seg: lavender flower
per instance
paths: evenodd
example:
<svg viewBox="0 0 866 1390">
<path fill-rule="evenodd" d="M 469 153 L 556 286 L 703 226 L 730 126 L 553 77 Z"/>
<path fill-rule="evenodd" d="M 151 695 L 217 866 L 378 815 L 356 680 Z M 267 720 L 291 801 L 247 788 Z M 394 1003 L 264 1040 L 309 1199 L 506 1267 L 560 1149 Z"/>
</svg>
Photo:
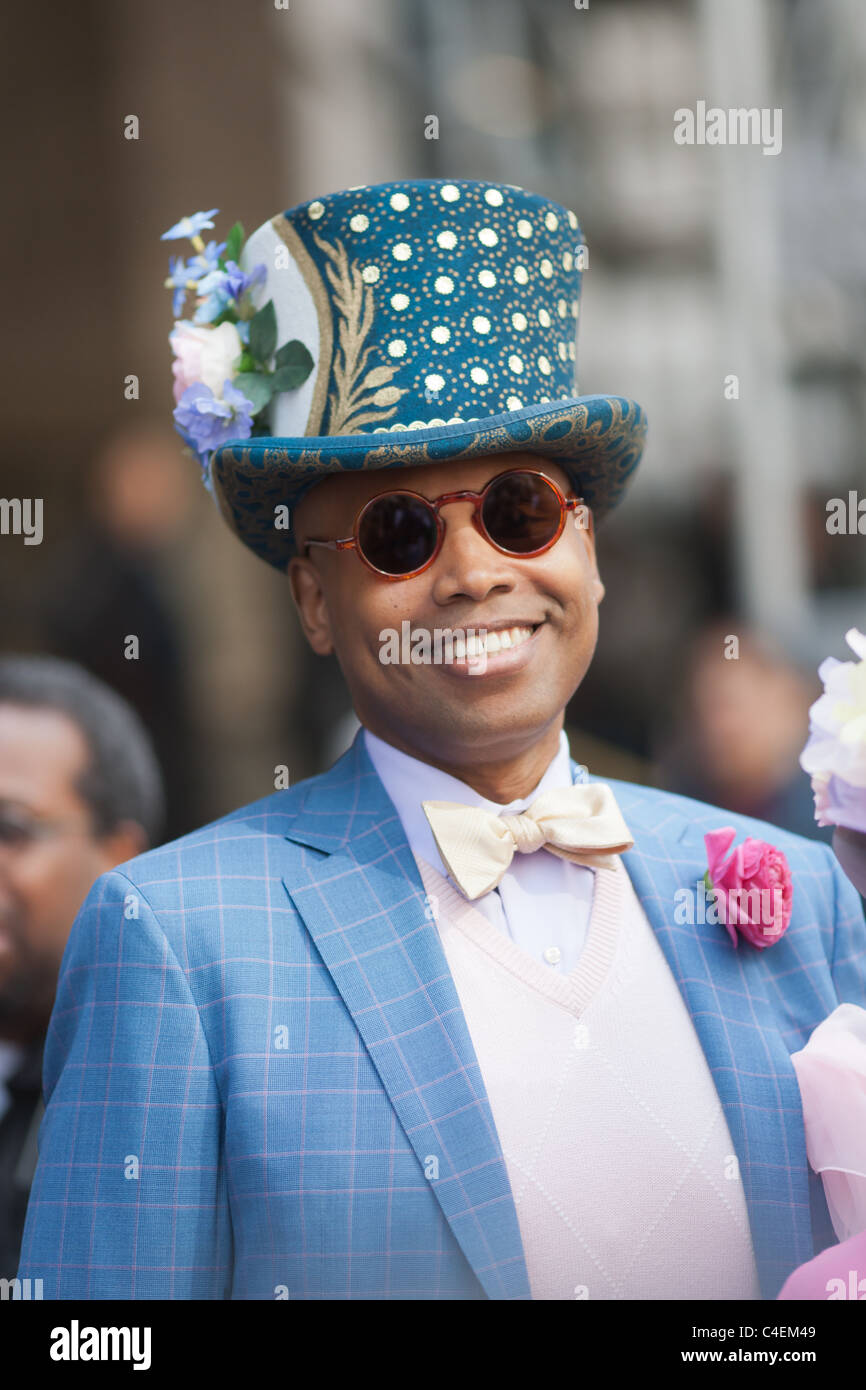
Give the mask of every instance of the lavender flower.
<svg viewBox="0 0 866 1390">
<path fill-rule="evenodd" d="M 176 319 L 182 311 L 187 292 L 190 287 L 190 282 L 186 264 L 183 258 L 179 257 L 170 257 L 169 263 L 170 273 L 164 283 L 166 287 L 175 289 L 172 306 L 173 315 Z"/>
<path fill-rule="evenodd" d="M 211 388 L 198 381 L 185 390 L 173 413 L 176 424 L 185 438 L 189 440 L 200 457 L 209 454 L 231 439 L 244 439 L 250 436 L 253 423 L 253 403 L 227 379 L 223 384 L 221 398 L 215 396 Z"/>
<path fill-rule="evenodd" d="M 212 322 L 232 303 L 237 303 L 245 292 L 266 279 L 266 268 L 264 264 L 257 265 L 249 275 L 242 271 L 235 261 L 227 261 L 225 269 L 215 268 L 199 282 L 198 289 L 203 298 L 192 320 L 198 324 Z"/>
<path fill-rule="evenodd" d="M 183 310 L 187 292 L 198 287 L 200 281 L 218 268 L 218 259 L 227 246 L 225 242 L 210 241 L 204 248 L 203 252 L 196 255 L 187 262 L 180 256 L 169 258 L 170 273 L 164 283 L 166 287 L 175 289 L 173 300 L 173 314 L 177 318 Z"/>
</svg>

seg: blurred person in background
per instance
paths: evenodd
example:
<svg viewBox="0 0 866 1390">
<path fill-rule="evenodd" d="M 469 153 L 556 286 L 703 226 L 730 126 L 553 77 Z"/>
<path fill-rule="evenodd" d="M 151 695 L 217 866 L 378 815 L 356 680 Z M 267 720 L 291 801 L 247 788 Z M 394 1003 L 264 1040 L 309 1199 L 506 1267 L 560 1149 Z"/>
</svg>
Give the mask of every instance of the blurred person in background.
<svg viewBox="0 0 866 1390">
<path fill-rule="evenodd" d="M 36 1140 L 43 1110 L 41 1076 L 44 1039 L 54 1000 L 58 972 L 72 922 L 92 883 L 100 874 L 154 844 L 164 814 L 161 775 L 147 734 L 130 707 L 114 692 L 73 664 L 43 656 L 4 656 L 0 658 L 0 1277 L 15 1277 L 30 1184 L 36 1161 Z"/>
<path fill-rule="evenodd" d="M 821 829 L 815 822 L 811 786 L 797 761 L 808 734 L 808 708 L 820 691 L 779 649 L 732 618 L 707 626 L 690 647 L 681 684 L 682 693 L 671 733 L 663 738 L 660 759 L 664 785 L 672 791 L 766 821 L 805 836 L 830 841 L 832 828 Z"/>
<path fill-rule="evenodd" d="M 205 813 L 200 801 L 196 735 L 187 689 L 181 616 L 176 609 L 181 588 L 172 575 L 174 542 L 182 534 L 195 499 L 172 434 L 153 426 L 138 425 L 111 434 L 96 455 L 89 481 L 87 517 L 60 547 L 54 563 L 46 566 L 36 603 L 36 627 L 43 649 L 83 666 L 128 701 L 149 730 L 165 778 L 167 813 L 166 834 L 170 837 L 187 831 Z M 129 647 L 129 637 L 137 639 L 137 650 Z"/>
</svg>

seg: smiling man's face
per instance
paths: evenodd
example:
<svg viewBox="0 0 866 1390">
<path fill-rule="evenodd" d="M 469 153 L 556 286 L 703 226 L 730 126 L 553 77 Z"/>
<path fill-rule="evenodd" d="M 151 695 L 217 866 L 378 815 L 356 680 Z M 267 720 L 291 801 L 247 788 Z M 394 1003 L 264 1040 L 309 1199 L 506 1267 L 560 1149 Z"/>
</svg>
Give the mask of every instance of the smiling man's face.
<svg viewBox="0 0 866 1390">
<path fill-rule="evenodd" d="M 471 525 L 472 502 L 455 500 L 441 510 L 446 529 L 442 548 L 432 565 L 414 578 L 391 582 L 371 572 L 353 551 L 337 552 L 317 547 L 288 566 L 292 588 L 307 638 L 317 654 L 337 653 L 359 720 L 375 734 L 416 757 L 467 778 L 466 769 L 523 761 L 543 767 L 555 753 L 565 705 L 590 666 L 597 639 L 599 603 L 605 593 L 597 571 L 592 523 L 577 525 L 572 511 L 557 542 L 540 557 L 520 559 L 500 553 Z M 432 499 L 457 489 L 479 491 L 497 474 L 519 468 L 539 469 L 568 496 L 574 493 L 567 475 L 555 463 L 534 455 L 509 453 L 466 461 L 336 476 L 317 485 L 298 505 L 294 517 L 300 552 L 307 538 L 331 539 L 351 535 L 357 511 L 376 493 L 406 488 Z M 472 669 L 467 662 L 387 664 L 381 660 L 384 630 L 400 630 L 404 620 L 416 631 L 531 629 L 529 638 L 490 654 Z"/>
</svg>

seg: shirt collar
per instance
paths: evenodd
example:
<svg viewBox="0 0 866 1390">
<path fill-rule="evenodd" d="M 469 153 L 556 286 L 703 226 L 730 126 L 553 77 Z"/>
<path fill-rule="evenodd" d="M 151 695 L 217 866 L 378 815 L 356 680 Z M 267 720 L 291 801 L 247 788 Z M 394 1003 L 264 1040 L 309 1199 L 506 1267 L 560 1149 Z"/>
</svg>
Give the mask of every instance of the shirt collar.
<svg viewBox="0 0 866 1390">
<path fill-rule="evenodd" d="M 536 787 L 527 796 L 503 805 L 487 800 L 462 781 L 388 744 L 365 728 L 363 734 L 366 748 L 375 769 L 398 813 L 412 852 L 445 875 L 447 870 L 442 862 L 421 803 L 426 800 L 447 800 L 484 808 L 496 814 L 513 814 L 524 810 L 544 791 L 571 786 L 573 782 L 568 738 L 561 730 L 558 750 Z"/>
</svg>

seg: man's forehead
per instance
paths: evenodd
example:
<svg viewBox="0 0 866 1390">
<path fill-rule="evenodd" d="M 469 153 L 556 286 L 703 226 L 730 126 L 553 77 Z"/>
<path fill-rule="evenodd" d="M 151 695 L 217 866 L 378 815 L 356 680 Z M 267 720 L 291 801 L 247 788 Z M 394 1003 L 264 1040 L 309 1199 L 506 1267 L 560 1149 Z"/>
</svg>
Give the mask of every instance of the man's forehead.
<svg viewBox="0 0 866 1390">
<path fill-rule="evenodd" d="M 570 486 L 568 474 L 552 460 L 531 453 L 509 452 L 478 456 L 472 459 L 454 460 L 356 473 L 348 472 L 330 475 L 309 490 L 295 508 L 296 522 L 304 528 L 327 517 L 352 514 L 371 497 L 383 492 L 406 489 L 432 499 L 447 491 L 463 488 L 478 490 L 491 478 L 500 473 L 517 469 L 533 468 L 543 472 L 567 492 Z"/>
<path fill-rule="evenodd" d="M 2 702 L 0 706 L 0 799 L 24 801 L 28 804 L 48 795 L 54 795 L 74 782 L 87 765 L 90 755 L 85 736 L 74 721 L 65 713 L 50 708 L 25 706 Z"/>
</svg>

